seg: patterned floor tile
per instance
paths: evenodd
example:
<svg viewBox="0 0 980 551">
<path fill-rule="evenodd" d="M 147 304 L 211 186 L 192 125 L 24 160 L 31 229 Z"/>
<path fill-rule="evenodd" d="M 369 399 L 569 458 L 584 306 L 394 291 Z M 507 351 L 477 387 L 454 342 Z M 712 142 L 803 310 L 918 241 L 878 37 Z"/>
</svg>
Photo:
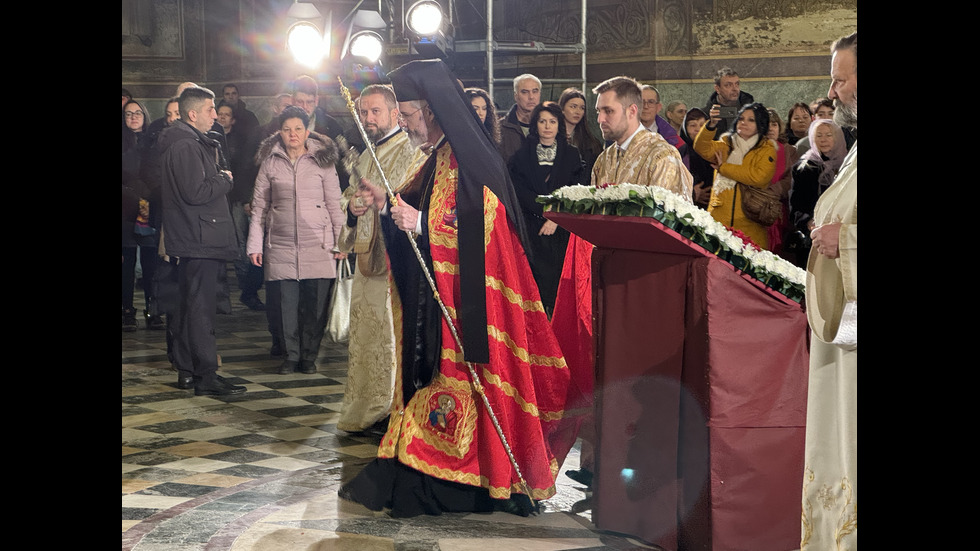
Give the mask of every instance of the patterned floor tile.
<svg viewBox="0 0 980 551">
<path fill-rule="evenodd" d="M 140 330 L 122 336 L 122 521 L 123 551 L 271 551 L 303 549 L 329 551 L 486 551 L 490 549 L 524 549 L 532 551 L 650 549 L 621 537 L 598 532 L 591 528 L 591 512 L 580 486 L 560 474 L 557 495 L 543 503 L 543 514 L 526 518 L 500 513 L 489 515 L 450 514 L 401 520 L 339 499 L 337 489 L 376 455 L 379 436 L 352 435 L 336 428 L 346 381 L 346 345 L 323 341 L 317 374 L 276 374 L 280 361 L 269 357 L 270 340 L 265 313 L 251 311 L 233 299 L 231 315 L 218 315 L 216 333 L 222 364 L 218 373 L 248 389 L 244 395 L 221 397 L 196 397 L 192 390 L 176 389 L 176 376 L 166 359 L 165 332 Z M 573 448 L 562 470 L 578 469 L 578 450 Z M 234 271 L 229 269 L 229 281 L 234 286 Z"/>
</svg>

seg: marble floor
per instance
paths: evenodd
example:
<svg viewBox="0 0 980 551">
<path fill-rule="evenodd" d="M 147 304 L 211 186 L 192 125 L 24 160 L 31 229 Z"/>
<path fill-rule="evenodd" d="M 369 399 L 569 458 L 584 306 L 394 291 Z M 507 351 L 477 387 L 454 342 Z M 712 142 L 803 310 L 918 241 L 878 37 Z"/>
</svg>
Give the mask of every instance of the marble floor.
<svg viewBox="0 0 980 551">
<path fill-rule="evenodd" d="M 346 346 L 323 340 L 316 374 L 279 375 L 274 372 L 280 361 L 269 357 L 270 340 L 264 312 L 251 311 L 237 301 L 234 272 L 230 271 L 233 312 L 218 316 L 216 334 L 222 362 L 219 374 L 248 388 L 244 395 L 224 397 L 195 396 L 192 390 L 180 390 L 166 356 L 165 331 L 147 330 L 141 318 L 139 330 L 122 335 L 122 551 L 382 551 L 487 551 L 501 549 L 533 551 L 658 549 L 625 536 L 596 530 L 591 524 L 590 495 L 583 486 L 560 474 L 557 495 L 542 503 L 542 514 L 526 518 L 505 513 L 459 514 L 398 519 L 337 498 L 337 489 L 374 457 L 379 439 L 349 434 L 336 428 L 346 377 Z M 577 445 L 561 470 L 578 469 Z"/>
</svg>

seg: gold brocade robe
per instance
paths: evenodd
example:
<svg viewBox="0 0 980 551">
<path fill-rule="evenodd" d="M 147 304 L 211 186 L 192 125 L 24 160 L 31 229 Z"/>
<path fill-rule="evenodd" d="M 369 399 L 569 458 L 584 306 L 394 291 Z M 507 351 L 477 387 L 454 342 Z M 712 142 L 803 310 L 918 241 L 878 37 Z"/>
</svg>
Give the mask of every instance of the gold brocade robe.
<svg viewBox="0 0 980 551">
<path fill-rule="evenodd" d="M 597 159 L 592 172 L 592 185 L 598 186 L 608 183 L 630 183 L 636 185 L 660 186 L 691 200 L 693 189 L 693 178 L 689 170 L 684 166 L 682 158 L 676 148 L 668 143 L 662 136 L 646 131 L 640 131 L 633 138 L 620 158 L 615 144 L 607 147 Z"/>
<path fill-rule="evenodd" d="M 348 377 L 344 395 L 342 413 L 337 423 L 339 429 L 352 432 L 365 430 L 388 415 L 391 406 L 395 373 L 395 349 L 386 253 L 376 210 L 372 209 L 357 219 L 356 227 L 344 225 L 338 245 L 340 251 L 357 253 L 356 262 L 351 289 Z M 397 133 L 376 148 L 376 155 L 390 183 L 398 187 L 414 165 L 416 157 L 426 158 L 417 148 L 412 147 L 404 131 Z M 358 158 L 356 170 L 368 180 L 381 185 L 382 178 L 370 153 L 366 150 Z M 352 174 L 349 187 L 344 192 L 341 207 L 345 213 L 360 180 Z"/>
<path fill-rule="evenodd" d="M 812 333 L 809 370 L 803 490 L 802 534 L 801 551 L 857 550 L 857 344 L 842 346 L 832 342 L 840 336 L 846 303 L 857 303 L 857 142 L 848 154 L 835 181 L 818 199 L 814 212 L 814 220 L 817 225 L 842 223 L 839 235 L 839 258 L 831 259 L 819 254 L 815 246 L 811 251 L 807 268 L 806 296 L 807 314 Z"/>
</svg>

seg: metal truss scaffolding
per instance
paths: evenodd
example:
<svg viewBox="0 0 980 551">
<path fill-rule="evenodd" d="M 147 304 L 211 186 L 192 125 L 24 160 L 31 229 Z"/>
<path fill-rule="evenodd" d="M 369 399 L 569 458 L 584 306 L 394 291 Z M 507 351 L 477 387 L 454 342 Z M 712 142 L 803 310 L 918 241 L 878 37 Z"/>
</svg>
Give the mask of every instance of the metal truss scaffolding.
<svg viewBox="0 0 980 551">
<path fill-rule="evenodd" d="M 547 43 L 541 42 L 507 42 L 494 39 L 493 24 L 493 0 L 486 0 L 486 16 L 487 26 L 486 39 L 470 40 L 459 40 L 455 42 L 455 49 L 456 53 L 485 51 L 487 58 L 487 83 L 489 96 L 493 97 L 494 91 L 495 76 L 494 53 L 531 55 L 540 54 L 559 54 L 563 53 L 580 55 L 581 73 L 581 78 L 541 78 L 542 84 L 578 84 L 581 90 L 585 91 L 587 82 L 586 68 L 587 66 L 586 29 L 587 11 L 586 0 L 581 0 L 581 28 L 579 42 L 568 44 Z M 502 79 L 510 83 L 510 78 Z"/>
</svg>

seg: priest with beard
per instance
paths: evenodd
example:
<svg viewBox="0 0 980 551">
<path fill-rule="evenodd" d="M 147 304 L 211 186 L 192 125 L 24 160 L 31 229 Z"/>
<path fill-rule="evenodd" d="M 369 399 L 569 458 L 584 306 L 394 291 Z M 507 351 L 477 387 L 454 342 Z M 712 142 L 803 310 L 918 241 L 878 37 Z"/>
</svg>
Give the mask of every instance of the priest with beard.
<svg viewBox="0 0 980 551">
<path fill-rule="evenodd" d="M 358 217 L 351 214 L 351 207 L 363 204 L 353 197 L 358 187 L 359 175 L 374 181 L 380 181 L 381 169 L 392 183 L 401 183 L 414 165 L 425 157 L 397 124 L 398 112 L 396 97 L 390 85 L 372 84 L 363 89 L 356 103 L 360 120 L 373 149 L 357 154 L 349 151 L 350 159 L 358 159 L 341 202 L 341 208 L 348 213 L 347 222 L 341 232 L 338 248 L 343 252 L 356 254 L 351 291 L 349 316 L 348 367 L 341 417 L 337 420 L 337 428 L 352 433 L 384 432 L 392 402 L 396 366 L 395 345 L 390 294 L 388 290 L 389 272 L 385 247 L 376 210 L 368 210 Z"/>
<path fill-rule="evenodd" d="M 525 254 L 523 218 L 507 170 L 458 81 L 441 60 L 417 60 L 389 73 L 399 104 L 399 123 L 414 144 L 432 151 L 425 163 L 401 184 L 392 206 L 379 183 L 362 180 L 356 196 L 369 206 L 350 208 L 354 215 L 362 215 L 370 208 L 379 211 L 391 270 L 391 291 L 397 355 L 395 393 L 387 431 L 380 442 L 377 458 L 340 489 L 340 496 L 376 511 L 389 508 L 392 518 L 458 512 L 506 511 L 525 516 L 537 510 L 536 501 L 553 497 L 558 469 L 568 449 L 558 449 L 556 434 L 561 418 L 570 374 L 547 318 Z"/>
</svg>

